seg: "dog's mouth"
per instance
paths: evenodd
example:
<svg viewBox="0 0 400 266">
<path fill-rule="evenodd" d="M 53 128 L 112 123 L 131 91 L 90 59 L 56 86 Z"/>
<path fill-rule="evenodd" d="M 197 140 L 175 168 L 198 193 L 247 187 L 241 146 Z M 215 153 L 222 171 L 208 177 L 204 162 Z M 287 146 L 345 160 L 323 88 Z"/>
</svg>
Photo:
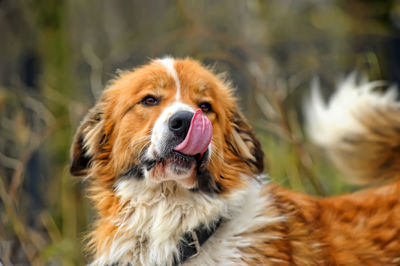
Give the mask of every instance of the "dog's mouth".
<svg viewBox="0 0 400 266">
<path fill-rule="evenodd" d="M 154 156 L 155 159 L 147 160 L 143 161 L 143 165 L 144 165 L 149 179 L 158 183 L 163 181 L 174 180 L 182 185 L 187 188 L 193 188 L 196 184 L 196 176 L 199 168 L 203 168 L 207 161 L 208 151 L 203 154 L 188 155 L 174 150 L 172 150 L 163 156 Z"/>
<path fill-rule="evenodd" d="M 190 169 L 191 168 L 193 164 L 197 163 L 199 160 L 200 154 L 192 155 L 187 155 L 177 151 L 173 150 L 165 159 L 178 168 L 186 169 Z"/>
<path fill-rule="evenodd" d="M 155 156 L 156 159 L 147 160 L 143 161 L 143 165 L 144 165 L 147 171 L 150 171 L 158 165 L 164 166 L 168 165 L 184 170 L 186 169 L 189 170 L 191 169 L 193 165 L 199 166 L 200 164 L 204 164 L 206 160 L 205 160 L 208 155 L 208 151 L 201 155 L 201 154 L 190 155 L 184 154 L 178 151 L 172 150 L 164 156 Z"/>
</svg>

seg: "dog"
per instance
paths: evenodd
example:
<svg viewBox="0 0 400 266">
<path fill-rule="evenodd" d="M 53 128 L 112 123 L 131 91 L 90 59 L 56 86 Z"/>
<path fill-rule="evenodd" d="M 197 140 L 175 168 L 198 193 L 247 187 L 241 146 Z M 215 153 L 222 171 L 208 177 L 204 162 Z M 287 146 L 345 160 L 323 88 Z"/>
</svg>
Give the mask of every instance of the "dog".
<svg viewBox="0 0 400 266">
<path fill-rule="evenodd" d="M 110 83 L 95 106 L 90 110 L 79 126 L 72 145 L 70 171 L 75 176 L 84 176 L 88 182 L 88 193 L 97 213 L 97 218 L 88 237 L 88 249 L 92 256 L 91 265 L 346 265 L 400 265 L 400 185 L 399 181 L 351 194 L 327 198 L 317 198 L 290 191 L 263 178 L 263 150 L 253 130 L 240 111 L 229 82 L 193 59 L 177 59 L 165 57 L 133 70 L 122 73 Z M 330 153 L 335 162 L 364 181 L 395 180 L 400 173 L 400 103 L 396 101 L 396 89 L 379 92 L 377 82 L 366 82 L 359 84 L 352 77 L 341 84 L 327 105 L 323 100 L 318 89 L 314 89 L 306 108 L 308 129 L 313 139 Z"/>
</svg>

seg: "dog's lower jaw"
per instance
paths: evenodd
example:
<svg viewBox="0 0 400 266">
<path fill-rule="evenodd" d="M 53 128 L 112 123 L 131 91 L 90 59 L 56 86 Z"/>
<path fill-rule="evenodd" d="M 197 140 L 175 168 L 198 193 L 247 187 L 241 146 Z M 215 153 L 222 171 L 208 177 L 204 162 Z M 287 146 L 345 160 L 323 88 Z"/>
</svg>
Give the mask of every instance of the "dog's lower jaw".
<svg viewBox="0 0 400 266">
<path fill-rule="evenodd" d="M 186 189 L 191 189 L 195 187 L 197 183 L 196 178 L 196 174 L 195 170 L 196 166 L 194 162 L 190 168 L 180 168 L 177 166 L 169 164 L 165 165 L 158 163 L 156 163 L 154 167 L 145 173 L 146 178 L 152 182 L 156 183 L 160 183 L 168 181 L 175 181 L 179 185 Z"/>
<path fill-rule="evenodd" d="M 177 183 L 186 189 L 191 189 L 195 187 L 196 185 L 196 179 L 194 174 L 192 174 L 192 175 L 186 178 L 180 179 L 175 181 L 179 182 Z"/>
<path fill-rule="evenodd" d="M 144 166 L 144 176 L 149 180 L 157 184 L 168 181 L 174 181 L 179 185 L 186 189 L 193 190 L 202 189 L 205 180 L 199 180 L 199 178 L 203 178 L 205 177 L 204 173 L 208 166 L 210 156 L 211 145 L 205 153 L 201 155 L 199 154 L 192 156 L 187 155 L 171 150 L 160 153 L 156 151 L 154 145 L 151 145 L 146 152 L 142 162 Z M 201 189 L 199 186 L 201 182 Z"/>
</svg>

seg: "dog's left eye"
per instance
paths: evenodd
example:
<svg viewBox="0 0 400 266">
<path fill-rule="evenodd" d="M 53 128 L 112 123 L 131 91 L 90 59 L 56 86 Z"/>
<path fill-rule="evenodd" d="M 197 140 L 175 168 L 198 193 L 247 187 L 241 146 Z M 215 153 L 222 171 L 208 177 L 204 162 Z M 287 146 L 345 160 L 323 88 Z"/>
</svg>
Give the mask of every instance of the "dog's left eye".
<svg viewBox="0 0 400 266">
<path fill-rule="evenodd" d="M 145 97 L 141 100 L 141 103 L 147 106 L 153 106 L 158 104 L 160 100 L 155 97 L 151 96 L 147 96 Z"/>
<path fill-rule="evenodd" d="M 212 111 L 211 104 L 206 102 L 204 103 L 199 104 L 199 107 L 203 113 L 208 113 Z"/>
</svg>

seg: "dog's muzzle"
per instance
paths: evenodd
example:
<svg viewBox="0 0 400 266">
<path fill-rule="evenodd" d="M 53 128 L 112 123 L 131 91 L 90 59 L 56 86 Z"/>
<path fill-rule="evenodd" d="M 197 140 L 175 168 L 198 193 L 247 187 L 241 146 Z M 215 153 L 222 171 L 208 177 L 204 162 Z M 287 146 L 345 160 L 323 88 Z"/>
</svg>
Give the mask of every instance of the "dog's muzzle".
<svg viewBox="0 0 400 266">
<path fill-rule="evenodd" d="M 190 110 L 179 110 L 172 112 L 174 110 L 166 109 L 154 126 L 151 140 L 152 144 L 147 151 L 143 161 L 148 172 L 156 166 L 157 169 L 173 169 L 175 174 L 181 171 L 175 171 L 176 169 L 183 170 L 193 169 L 193 164 L 197 162 L 197 165 L 207 152 L 211 142 L 212 134 L 212 125 L 210 120 L 199 109 L 194 112 Z M 207 160 L 201 160 L 203 163 Z M 170 114 L 172 116 L 165 117 Z"/>
<path fill-rule="evenodd" d="M 142 160 L 145 172 L 144 176 L 158 183 L 170 180 L 174 180 L 184 187 L 190 189 L 197 189 L 203 191 L 212 192 L 219 191 L 208 170 L 207 165 L 210 156 L 212 132 L 212 124 L 208 117 L 199 109 L 194 112 L 187 107 L 176 104 L 165 110 L 156 122 L 153 128 L 151 144 Z M 179 110 L 174 110 L 178 107 L 183 108 Z"/>
</svg>

